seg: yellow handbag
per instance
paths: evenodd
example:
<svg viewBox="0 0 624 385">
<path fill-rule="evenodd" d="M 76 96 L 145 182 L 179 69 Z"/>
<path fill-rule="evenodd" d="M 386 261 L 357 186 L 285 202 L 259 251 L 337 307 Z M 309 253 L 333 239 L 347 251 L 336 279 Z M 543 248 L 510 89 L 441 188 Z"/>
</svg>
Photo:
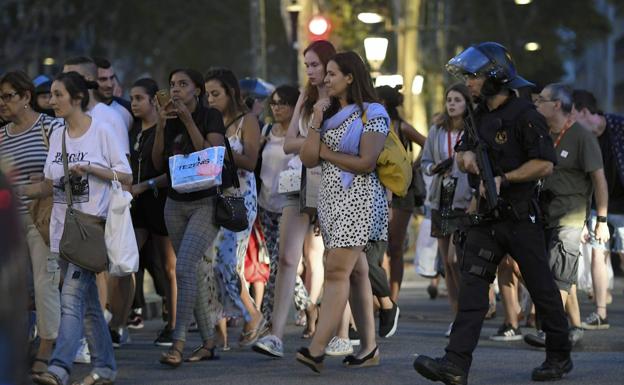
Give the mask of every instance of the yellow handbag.
<svg viewBox="0 0 624 385">
<path fill-rule="evenodd" d="M 377 160 L 377 173 L 381 183 L 395 195 L 401 197 L 406 196 L 412 179 L 412 159 L 406 150 L 392 127 L 389 127 L 389 133 L 385 142 L 384 147 Z M 362 119 L 363 124 L 367 123 L 366 112 L 363 112 Z"/>
</svg>

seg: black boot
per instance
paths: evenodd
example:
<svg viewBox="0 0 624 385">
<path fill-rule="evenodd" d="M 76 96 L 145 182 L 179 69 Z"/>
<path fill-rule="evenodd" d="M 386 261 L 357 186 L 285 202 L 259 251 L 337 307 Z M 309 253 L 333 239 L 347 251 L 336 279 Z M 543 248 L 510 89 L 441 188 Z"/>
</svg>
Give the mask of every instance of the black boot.
<svg viewBox="0 0 624 385">
<path fill-rule="evenodd" d="M 569 373 L 573 368 L 572 358 L 568 357 L 562 360 L 547 359 L 538 367 L 533 370 L 532 375 L 532 381 L 551 381 L 560 380 L 563 376 L 565 374 Z"/>
<path fill-rule="evenodd" d="M 440 381 L 447 385 L 467 385 L 467 373 L 456 365 L 444 358 L 435 358 L 435 359 L 422 355 L 418 355 L 413 364 L 416 371 L 424 377 L 432 381 Z"/>
</svg>

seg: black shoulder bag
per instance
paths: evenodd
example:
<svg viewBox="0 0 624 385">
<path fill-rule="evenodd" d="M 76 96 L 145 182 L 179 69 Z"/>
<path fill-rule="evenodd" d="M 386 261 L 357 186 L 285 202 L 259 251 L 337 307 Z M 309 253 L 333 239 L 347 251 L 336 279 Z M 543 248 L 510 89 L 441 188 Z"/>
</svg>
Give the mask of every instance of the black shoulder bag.
<svg viewBox="0 0 624 385">
<path fill-rule="evenodd" d="M 234 232 L 238 232 L 246 230 L 249 226 L 244 198 L 239 196 L 228 196 L 223 194 L 220 185 L 217 189 L 217 193 L 215 201 L 215 211 L 214 224 Z M 227 169 L 229 170 L 233 185 L 236 189 L 240 188 L 240 184 L 232 151 L 228 138 L 225 136 L 224 141 L 228 157 L 230 161 Z"/>
</svg>

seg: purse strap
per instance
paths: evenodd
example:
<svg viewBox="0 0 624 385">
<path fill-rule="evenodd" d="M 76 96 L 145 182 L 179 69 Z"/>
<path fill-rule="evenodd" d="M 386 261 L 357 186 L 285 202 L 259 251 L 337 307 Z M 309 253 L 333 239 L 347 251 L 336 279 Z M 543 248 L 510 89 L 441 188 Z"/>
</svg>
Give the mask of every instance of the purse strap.
<svg viewBox="0 0 624 385">
<path fill-rule="evenodd" d="M 238 168 L 234 162 L 233 153 L 230 145 L 229 140 L 225 134 L 224 137 L 224 142 L 229 160 L 232 167 L 227 167 L 230 171 L 233 185 L 236 189 L 240 188 L 240 183 L 237 174 Z M 246 115 L 246 113 L 242 113 L 230 122 L 225 126 L 227 132 L 227 128 L 244 116 Z M 220 193 L 220 186 L 217 188 Z"/>
<path fill-rule="evenodd" d="M 62 141 L 62 159 L 64 174 L 64 179 L 65 191 L 68 209 L 72 209 L 73 204 L 72 199 L 73 199 L 72 195 L 71 186 L 68 167 L 68 157 L 66 149 L 66 143 L 67 127 L 63 128 Z"/>
<path fill-rule="evenodd" d="M 49 150 L 49 141 L 48 136 L 45 130 L 43 122 L 43 114 L 41 114 L 39 118 L 39 120 L 40 130 L 42 135 L 42 139 L 46 148 L 46 150 Z"/>
</svg>

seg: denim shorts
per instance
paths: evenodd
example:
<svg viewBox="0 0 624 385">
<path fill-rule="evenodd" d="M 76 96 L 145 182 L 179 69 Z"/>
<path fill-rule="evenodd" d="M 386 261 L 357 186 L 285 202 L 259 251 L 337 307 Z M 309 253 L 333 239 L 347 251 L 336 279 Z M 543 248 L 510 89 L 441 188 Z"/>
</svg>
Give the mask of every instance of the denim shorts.
<svg viewBox="0 0 624 385">
<path fill-rule="evenodd" d="M 613 252 L 624 252 L 624 215 L 620 214 L 609 214 L 607 221 L 610 233 L 610 240 L 606 243 L 598 243 L 595 239 L 593 230 L 596 224 L 596 211 L 592 210 L 590 218 L 590 226 L 591 246 L 596 249 L 605 250 L 609 250 Z"/>
</svg>

